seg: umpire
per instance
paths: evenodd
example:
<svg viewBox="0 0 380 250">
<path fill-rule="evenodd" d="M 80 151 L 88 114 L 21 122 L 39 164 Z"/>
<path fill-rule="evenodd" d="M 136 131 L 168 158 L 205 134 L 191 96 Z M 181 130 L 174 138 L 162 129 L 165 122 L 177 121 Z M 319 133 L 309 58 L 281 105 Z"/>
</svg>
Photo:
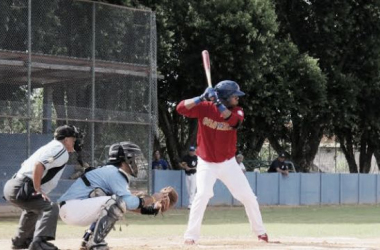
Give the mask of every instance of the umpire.
<svg viewBox="0 0 380 250">
<path fill-rule="evenodd" d="M 54 139 L 47 144 L 43 146 L 22 163 L 20 170 L 4 185 L 4 198 L 15 206 L 21 208 L 22 212 L 19 223 L 17 232 L 14 238 L 12 238 L 12 249 L 49 250 L 59 249 L 47 241 L 55 240 L 56 229 L 59 210 L 58 205 L 50 200 L 47 194 L 56 187 L 60 178 L 69 159 L 69 153 L 76 151 L 80 152 L 82 144 L 81 137 L 78 129 L 73 126 L 66 125 L 56 128 L 54 135 Z"/>
</svg>

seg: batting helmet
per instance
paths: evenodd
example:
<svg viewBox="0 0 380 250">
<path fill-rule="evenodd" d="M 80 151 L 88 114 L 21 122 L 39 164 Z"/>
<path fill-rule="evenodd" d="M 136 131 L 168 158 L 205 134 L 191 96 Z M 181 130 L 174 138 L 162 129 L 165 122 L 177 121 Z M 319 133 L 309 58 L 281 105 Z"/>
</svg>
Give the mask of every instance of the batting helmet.
<svg viewBox="0 0 380 250">
<path fill-rule="evenodd" d="M 240 91 L 240 87 L 239 86 L 236 82 L 229 80 L 225 80 L 220 82 L 215 86 L 215 89 L 219 98 L 224 100 L 228 100 L 231 96 L 235 95 L 236 96 L 244 96 L 245 94 L 244 92 Z"/>
<path fill-rule="evenodd" d="M 127 141 L 125 142 L 121 142 L 113 144 L 111 146 L 109 150 L 108 164 L 118 164 L 122 162 L 124 162 L 128 163 L 129 167 L 130 167 L 132 176 L 136 177 L 137 175 L 138 169 L 136 164 L 135 159 L 136 156 L 141 154 L 141 150 L 139 146 L 131 142 Z"/>
</svg>

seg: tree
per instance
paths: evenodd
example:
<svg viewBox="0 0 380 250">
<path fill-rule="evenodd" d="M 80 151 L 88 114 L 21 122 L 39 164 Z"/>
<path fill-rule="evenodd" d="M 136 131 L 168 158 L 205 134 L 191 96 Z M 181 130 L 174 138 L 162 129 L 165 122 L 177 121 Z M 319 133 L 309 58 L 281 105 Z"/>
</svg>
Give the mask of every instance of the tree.
<svg viewBox="0 0 380 250">
<path fill-rule="evenodd" d="M 322 118 L 311 113 L 320 111 L 325 102 L 325 80 L 318 68 L 317 62 L 305 54 L 300 54 L 290 40 L 282 37 L 279 41 L 276 36 L 278 28 L 275 9 L 270 1 L 189 1 L 185 2 L 162 1 L 140 1 L 157 12 L 158 34 L 158 60 L 159 70 L 164 78 L 159 83 L 159 106 L 160 126 L 166 136 L 166 144 L 173 166 L 177 165 L 175 161 L 195 139 L 196 125 L 193 121 L 178 116 L 173 110 L 179 100 L 199 95 L 206 88 L 201 62 L 200 52 L 204 49 L 210 50 L 212 73 L 214 83 L 224 79 L 232 79 L 238 82 L 247 95 L 241 99 L 246 118 L 239 136 L 239 147 L 247 157 L 255 157 L 260 150 L 265 138 L 269 137 L 276 149 L 279 141 L 284 138 L 292 138 L 295 158 L 306 171 L 313 159 L 322 134 L 320 126 L 315 126 L 315 120 Z M 293 120 L 292 131 L 286 126 Z M 315 131 L 309 137 L 311 126 Z M 306 147 L 310 145 L 314 146 L 310 149 Z"/>
<path fill-rule="evenodd" d="M 358 172 L 367 173 L 370 168 L 370 164 L 373 152 L 377 150 L 379 141 L 379 127 L 380 123 L 378 111 L 379 77 L 379 66 L 380 12 L 379 8 L 380 4 L 376 1 L 368 1 L 364 3 L 355 0 L 343 1 L 325 1 L 276 0 L 282 34 L 290 34 L 292 40 L 303 53 L 309 53 L 313 58 L 318 58 L 323 72 L 327 77 L 328 108 L 330 123 L 330 131 L 336 134 L 349 165 L 350 173 Z M 360 152 L 359 167 L 355 161 L 354 154 L 357 147 Z"/>
<path fill-rule="evenodd" d="M 201 94 L 207 86 L 202 66 L 201 51 L 205 49 L 209 50 L 211 57 L 212 76 L 214 84 L 225 79 L 232 79 L 237 81 L 244 90 L 248 90 L 255 84 L 255 80 L 261 77 L 260 69 L 265 66 L 270 49 L 267 42 L 274 37 L 277 27 L 275 20 L 274 8 L 269 1 L 219 1 L 213 2 L 202 0 L 204 1 L 140 1 L 140 3 L 151 8 L 156 12 L 157 18 L 158 44 L 158 61 L 159 71 L 163 78 L 159 83 L 159 119 L 160 127 L 166 136 L 166 144 L 173 167 L 178 166 L 177 162 L 189 145 L 195 143 L 196 125 L 195 120 L 190 120 L 180 116 L 175 111 L 175 107 L 180 100 L 193 97 Z M 254 139 L 257 135 L 252 131 L 249 138 Z M 259 132 L 256 137 L 262 137 Z"/>
</svg>

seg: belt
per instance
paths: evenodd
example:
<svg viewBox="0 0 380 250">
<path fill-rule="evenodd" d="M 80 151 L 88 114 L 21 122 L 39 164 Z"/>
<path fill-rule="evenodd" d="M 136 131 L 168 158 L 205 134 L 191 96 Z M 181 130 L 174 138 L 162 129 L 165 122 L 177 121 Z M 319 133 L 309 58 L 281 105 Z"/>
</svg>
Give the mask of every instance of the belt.
<svg viewBox="0 0 380 250">
<path fill-rule="evenodd" d="M 25 178 L 30 178 L 23 175 L 24 174 L 15 173 L 12 178 L 15 179 L 19 179 L 23 180 Z"/>
<path fill-rule="evenodd" d="M 59 203 L 59 206 L 60 208 L 66 204 L 66 201 L 63 201 Z"/>
</svg>

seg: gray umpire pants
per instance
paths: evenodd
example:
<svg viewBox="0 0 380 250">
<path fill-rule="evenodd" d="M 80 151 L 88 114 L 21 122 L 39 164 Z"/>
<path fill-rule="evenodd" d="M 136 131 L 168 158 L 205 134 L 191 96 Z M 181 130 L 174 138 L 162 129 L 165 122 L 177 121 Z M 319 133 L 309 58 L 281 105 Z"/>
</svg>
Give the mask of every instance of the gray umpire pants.
<svg viewBox="0 0 380 250">
<path fill-rule="evenodd" d="M 23 210 L 19 221 L 18 230 L 16 236 L 17 241 L 22 242 L 29 239 L 33 239 L 35 237 L 45 237 L 46 240 L 54 240 L 55 238 L 58 217 L 59 213 L 59 209 L 57 204 L 50 201 L 46 201 L 41 197 L 27 201 L 16 200 L 15 198 L 18 191 L 20 187 L 23 183 L 23 180 L 16 177 L 11 179 L 7 181 L 4 187 L 4 196 L 6 200 L 10 202 L 15 206 L 19 207 Z"/>
</svg>

